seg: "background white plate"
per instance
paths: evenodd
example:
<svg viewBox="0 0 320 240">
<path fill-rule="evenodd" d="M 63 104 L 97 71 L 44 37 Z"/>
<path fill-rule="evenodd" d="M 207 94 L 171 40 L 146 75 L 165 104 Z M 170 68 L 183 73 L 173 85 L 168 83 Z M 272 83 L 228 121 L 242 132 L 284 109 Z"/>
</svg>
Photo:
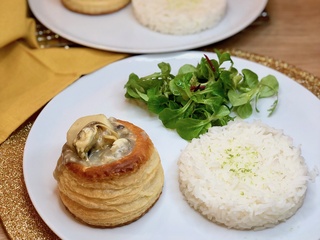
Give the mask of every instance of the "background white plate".
<svg viewBox="0 0 320 240">
<path fill-rule="evenodd" d="M 149 113 L 126 99 L 124 85 L 127 81 L 130 73 L 134 72 L 141 76 L 158 71 L 157 64 L 162 61 L 170 63 L 174 73 L 185 63 L 197 64 L 204 52 L 182 52 L 182 53 L 136 56 L 116 62 L 80 79 L 54 98 L 42 111 L 32 127 L 26 143 L 23 166 L 24 174 L 27 190 L 36 209 L 48 226 L 59 236 L 64 240 L 71 239 L 134 239 L 141 240 L 145 239 L 160 240 L 182 239 L 189 240 L 199 239 L 258 240 L 282 239 L 299 240 L 303 239 L 314 240 L 319 240 L 320 236 L 319 220 L 320 216 L 320 182 L 318 177 L 314 183 L 310 183 L 304 205 L 296 214 L 286 222 L 273 228 L 261 231 L 239 231 L 227 229 L 208 221 L 190 207 L 184 200 L 179 188 L 177 179 L 178 175 L 177 160 L 182 149 L 186 146 L 187 142 L 178 137 L 175 132 L 164 128 L 156 116 Z M 154 207 L 141 219 L 127 226 L 113 229 L 102 229 L 92 228 L 77 222 L 65 209 L 58 198 L 57 185 L 52 175 L 66 138 L 66 132 L 76 119 L 83 116 L 100 113 L 122 119 L 127 120 L 141 127 L 149 134 L 160 154 L 165 173 L 165 184 L 162 196 Z M 296 145 L 301 145 L 303 155 L 311 170 L 316 166 L 320 169 L 320 101 L 314 95 L 297 83 L 281 73 L 253 62 L 233 57 L 237 69 L 249 68 L 254 71 L 261 77 L 271 74 L 275 75 L 280 83 L 280 102 L 277 110 L 271 118 L 267 117 L 268 100 L 260 102 L 260 114 L 256 114 L 249 120 L 260 119 L 273 127 L 283 129 L 286 134 L 292 136 Z M 210 58 L 215 57 L 214 53 L 206 53 Z"/>
<path fill-rule="evenodd" d="M 136 53 L 153 53 L 168 52 L 191 49 L 214 43 L 227 38 L 237 33 L 245 28 L 257 18 L 263 10 L 267 3 L 267 0 L 228 0 L 228 9 L 226 15 L 216 27 L 196 34 L 183 36 L 177 36 L 161 34 L 150 30 L 144 27 L 138 23 L 133 15 L 131 5 L 115 13 L 106 15 L 96 16 L 91 16 L 75 13 L 68 10 L 61 4 L 60 0 L 28 0 L 30 8 L 38 20 L 47 27 L 63 37 L 76 43 L 95 48 L 119 52 Z"/>
</svg>

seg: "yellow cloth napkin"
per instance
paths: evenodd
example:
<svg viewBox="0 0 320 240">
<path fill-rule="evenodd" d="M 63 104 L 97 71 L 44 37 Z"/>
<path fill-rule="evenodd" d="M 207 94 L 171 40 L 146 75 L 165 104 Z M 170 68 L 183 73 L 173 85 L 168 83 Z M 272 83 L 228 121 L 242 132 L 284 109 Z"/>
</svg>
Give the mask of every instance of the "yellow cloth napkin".
<svg viewBox="0 0 320 240">
<path fill-rule="evenodd" d="M 71 48 L 67 49 L 63 48 L 51 48 L 43 49 L 38 46 L 35 34 L 35 20 L 28 16 L 28 6 L 26 0 L 1 0 L 0 3 L 0 108 L 0 144 L 8 138 L 12 132 L 16 129 L 38 110 L 42 107 L 52 98 L 82 75 L 92 72 L 110 63 L 128 56 L 128 54 L 117 53 L 99 50 L 83 47 Z"/>
</svg>

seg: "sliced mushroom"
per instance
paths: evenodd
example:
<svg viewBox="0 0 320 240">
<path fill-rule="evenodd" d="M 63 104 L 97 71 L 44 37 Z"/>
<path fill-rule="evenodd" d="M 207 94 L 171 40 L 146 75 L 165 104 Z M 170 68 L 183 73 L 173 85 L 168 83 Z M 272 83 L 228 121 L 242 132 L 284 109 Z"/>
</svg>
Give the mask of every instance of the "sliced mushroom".
<svg viewBox="0 0 320 240">
<path fill-rule="evenodd" d="M 77 152 L 79 157 L 84 160 L 88 161 L 90 153 L 96 151 L 103 149 L 107 147 L 111 147 L 114 142 L 119 138 L 118 134 L 109 126 L 99 122 L 91 122 L 81 129 L 81 131 L 77 135 L 73 142 L 73 146 L 74 146 Z"/>
<path fill-rule="evenodd" d="M 80 118 L 75 121 L 69 129 L 67 133 L 67 144 L 71 147 L 73 147 L 73 143 L 79 132 L 88 124 L 95 121 L 95 122 L 99 122 L 108 126 L 112 129 L 113 126 L 112 125 L 110 121 L 105 115 L 101 114 L 96 114 L 98 115 L 91 115 L 83 117 Z"/>
</svg>

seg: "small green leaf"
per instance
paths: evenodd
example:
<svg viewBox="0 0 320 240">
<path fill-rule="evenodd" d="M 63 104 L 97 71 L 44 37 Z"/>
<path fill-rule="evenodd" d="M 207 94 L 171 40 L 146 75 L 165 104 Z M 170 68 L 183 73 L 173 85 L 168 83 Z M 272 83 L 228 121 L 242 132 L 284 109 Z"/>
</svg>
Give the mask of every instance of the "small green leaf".
<svg viewBox="0 0 320 240">
<path fill-rule="evenodd" d="M 159 114 L 159 118 L 162 122 L 165 127 L 171 129 L 175 129 L 176 127 L 176 123 L 178 119 L 179 119 L 182 114 L 182 113 L 179 109 L 175 109 L 165 108 Z"/>
<path fill-rule="evenodd" d="M 161 71 L 162 75 L 170 75 L 171 71 L 171 68 L 170 64 L 163 62 L 162 62 L 158 64 L 158 66 Z"/>
<path fill-rule="evenodd" d="M 199 82 L 204 82 L 215 81 L 216 77 L 217 75 L 218 77 L 218 72 L 216 71 L 219 67 L 219 63 L 214 59 L 201 58 L 200 62 L 197 66 L 197 70 L 196 75 L 199 80 Z"/>
<path fill-rule="evenodd" d="M 168 99 L 166 97 L 162 96 L 156 96 L 158 97 L 153 97 L 149 99 L 148 103 L 147 107 L 148 106 L 149 111 L 153 112 L 154 113 L 158 114 L 165 109 L 168 105 Z"/>
<path fill-rule="evenodd" d="M 226 52 L 221 53 L 217 50 L 215 50 L 216 53 L 218 57 L 219 61 L 219 65 L 222 65 L 223 63 L 228 61 L 229 62 L 233 65 L 233 61 L 232 61 L 230 53 Z"/>
<path fill-rule="evenodd" d="M 192 103 L 190 100 L 186 105 L 181 108 L 177 109 L 173 109 L 167 108 L 163 109 L 159 114 L 159 119 L 161 120 L 165 127 L 172 129 L 175 129 L 176 127 L 176 123 L 178 119 L 182 118 L 184 114 Z"/>
<path fill-rule="evenodd" d="M 252 107 L 250 103 L 246 103 L 248 104 L 242 105 L 236 108 L 236 111 L 240 118 L 245 119 L 251 116 L 253 111 Z"/>
<path fill-rule="evenodd" d="M 221 118 L 229 115 L 230 114 L 230 110 L 227 106 L 223 105 L 219 108 L 219 109 L 215 115 L 217 118 Z"/>
<path fill-rule="evenodd" d="M 136 91 L 136 92 L 140 98 L 146 102 L 149 100 L 148 95 L 139 91 Z"/>
<path fill-rule="evenodd" d="M 186 64 L 181 67 L 180 68 L 177 75 L 180 75 L 192 72 L 195 72 L 197 70 L 196 67 L 190 64 Z"/>
<path fill-rule="evenodd" d="M 251 89 L 255 88 L 257 87 L 259 82 L 258 77 L 258 75 L 252 71 L 248 69 L 243 69 L 242 72 L 244 76 L 244 80 L 247 86 Z"/>
<path fill-rule="evenodd" d="M 276 94 L 277 94 L 279 88 L 279 84 L 276 78 L 272 75 L 269 75 L 261 79 L 260 84 L 260 95 L 259 93 L 260 98 L 270 97 Z"/>
<path fill-rule="evenodd" d="M 188 118 L 183 118 L 185 119 L 180 119 L 177 121 L 176 128 L 177 132 L 183 139 L 187 140 L 191 140 L 206 132 L 211 126 L 210 122 L 207 120 L 203 120 Z"/>
<path fill-rule="evenodd" d="M 220 74 L 220 78 L 223 83 L 225 89 L 233 89 L 235 88 L 234 85 L 232 77 L 231 79 L 232 73 L 229 71 L 222 70 Z"/>
<path fill-rule="evenodd" d="M 233 90 L 230 90 L 228 93 L 228 97 L 230 101 L 230 102 L 234 107 L 246 104 L 250 101 L 250 95 L 246 93 L 240 93 Z"/>
<path fill-rule="evenodd" d="M 188 73 L 181 75 L 177 75 L 170 83 L 169 85 L 172 90 L 174 91 L 174 95 L 179 95 L 185 100 L 188 100 L 192 94 L 190 91 L 190 86 L 191 86 L 190 82 L 193 77 L 193 73 Z M 179 91 L 179 94 L 178 93 Z"/>
</svg>

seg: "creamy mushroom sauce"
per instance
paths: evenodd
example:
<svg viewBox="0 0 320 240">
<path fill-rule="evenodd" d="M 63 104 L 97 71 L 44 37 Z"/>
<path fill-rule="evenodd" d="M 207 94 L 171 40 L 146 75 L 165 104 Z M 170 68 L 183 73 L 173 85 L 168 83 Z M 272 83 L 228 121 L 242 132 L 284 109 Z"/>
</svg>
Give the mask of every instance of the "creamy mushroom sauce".
<svg viewBox="0 0 320 240">
<path fill-rule="evenodd" d="M 132 150 L 136 140 L 132 132 L 123 125 L 117 122 L 115 118 L 108 118 L 110 124 L 104 124 L 100 122 L 89 122 L 79 133 L 73 143 L 73 147 L 64 147 L 63 152 L 63 163 L 72 162 L 82 163 L 85 166 L 96 166 L 110 163 L 116 161 L 129 154 Z M 109 129 L 111 125 L 113 129 Z"/>
</svg>

